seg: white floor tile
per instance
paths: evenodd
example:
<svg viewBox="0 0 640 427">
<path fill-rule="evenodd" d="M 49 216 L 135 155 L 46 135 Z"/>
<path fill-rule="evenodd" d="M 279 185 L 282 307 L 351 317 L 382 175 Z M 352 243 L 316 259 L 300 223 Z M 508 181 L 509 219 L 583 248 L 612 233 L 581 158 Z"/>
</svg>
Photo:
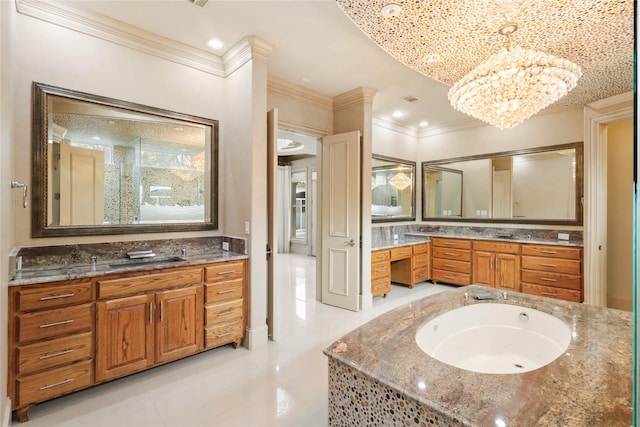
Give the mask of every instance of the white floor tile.
<svg viewBox="0 0 640 427">
<path fill-rule="evenodd" d="M 328 416 L 327 377 L 327 361 L 322 350 L 345 334 L 376 316 L 411 301 L 450 288 L 446 286 L 421 283 L 412 288 L 394 285 L 387 298 L 374 298 L 373 309 L 356 313 L 321 304 L 315 298 L 315 268 L 316 258 L 292 254 L 278 255 L 278 309 L 278 342 L 268 342 L 266 348 L 254 351 L 227 346 L 200 354 L 90 389 L 35 406 L 30 413 L 30 421 L 24 427 L 129 427 L 156 426 L 160 427 L 251 426 L 318 427 L 327 425 Z"/>
</svg>

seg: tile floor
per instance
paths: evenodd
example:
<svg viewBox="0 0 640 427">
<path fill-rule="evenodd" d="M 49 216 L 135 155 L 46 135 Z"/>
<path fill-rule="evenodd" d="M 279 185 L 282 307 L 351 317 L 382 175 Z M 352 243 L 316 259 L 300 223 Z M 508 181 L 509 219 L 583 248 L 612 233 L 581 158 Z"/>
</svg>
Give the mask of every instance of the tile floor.
<svg viewBox="0 0 640 427">
<path fill-rule="evenodd" d="M 379 315 L 404 303 L 447 289 L 447 286 L 420 283 L 412 289 L 395 285 L 387 298 L 374 298 L 373 310 L 353 312 L 321 304 L 315 300 L 315 258 L 299 255 L 279 255 L 278 312 L 279 337 L 277 342 L 269 342 L 266 348 L 254 351 L 226 346 L 35 406 L 30 412 L 30 421 L 23 427 L 64 427 L 175 426 L 327 426 L 327 360 L 322 352 L 325 347 L 351 330 Z"/>
</svg>

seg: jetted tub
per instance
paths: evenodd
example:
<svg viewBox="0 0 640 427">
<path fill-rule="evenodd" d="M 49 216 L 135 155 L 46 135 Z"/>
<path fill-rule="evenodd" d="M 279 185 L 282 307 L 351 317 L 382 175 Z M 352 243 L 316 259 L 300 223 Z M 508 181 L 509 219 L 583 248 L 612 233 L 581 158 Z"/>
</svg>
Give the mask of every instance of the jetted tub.
<svg viewBox="0 0 640 427">
<path fill-rule="evenodd" d="M 546 365 L 562 355 L 566 351 L 571 339 L 571 329 L 566 322 L 550 314 L 534 309 L 503 303 L 476 303 L 451 310 L 432 319 L 419 329 L 416 335 L 416 342 L 421 350 L 430 356 L 442 362 L 458 368 L 476 372 L 494 374 L 511 374 L 527 372 Z"/>
</svg>

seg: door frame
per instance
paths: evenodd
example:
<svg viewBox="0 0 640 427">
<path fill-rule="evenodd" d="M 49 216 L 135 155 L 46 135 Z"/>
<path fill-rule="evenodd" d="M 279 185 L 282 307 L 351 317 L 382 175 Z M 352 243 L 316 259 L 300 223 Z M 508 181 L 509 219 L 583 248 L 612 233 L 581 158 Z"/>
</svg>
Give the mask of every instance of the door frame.
<svg viewBox="0 0 640 427">
<path fill-rule="evenodd" d="M 633 93 L 629 92 L 589 104 L 584 111 L 584 203 L 584 303 L 603 307 L 607 307 L 606 252 L 607 225 L 606 198 L 606 124 L 633 117 L 634 112 L 633 101 Z"/>
</svg>

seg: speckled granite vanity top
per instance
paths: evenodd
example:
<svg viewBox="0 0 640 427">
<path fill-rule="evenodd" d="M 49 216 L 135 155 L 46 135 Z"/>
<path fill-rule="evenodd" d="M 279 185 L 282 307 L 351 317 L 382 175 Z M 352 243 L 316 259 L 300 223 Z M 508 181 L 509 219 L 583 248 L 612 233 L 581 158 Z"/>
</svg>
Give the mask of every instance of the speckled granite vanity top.
<svg viewBox="0 0 640 427">
<path fill-rule="evenodd" d="M 10 265 L 14 267 L 18 256 L 24 256 L 21 272 L 12 267 L 9 286 L 33 284 L 92 277 L 122 273 L 155 270 L 165 268 L 189 266 L 248 258 L 244 253 L 245 243 L 243 239 L 216 236 L 211 238 L 197 238 L 104 243 L 23 248 L 16 248 L 11 256 Z M 156 256 L 148 258 L 128 259 L 125 252 L 140 249 L 153 250 Z M 224 252 L 221 248 L 223 240 L 229 242 L 230 250 Z M 91 262 L 91 256 L 98 257 L 94 266 Z M 186 250 L 186 255 L 182 255 L 182 249 Z"/>
<path fill-rule="evenodd" d="M 416 343 L 415 336 L 418 329 L 431 318 L 465 304 L 464 293 L 482 289 L 501 295 L 498 290 L 476 286 L 467 286 L 455 290 L 443 292 L 402 306 L 378 317 L 348 334 L 325 349 L 325 354 L 404 395 L 465 425 L 493 426 L 497 425 L 516 426 L 595 426 L 632 425 L 632 390 L 633 348 L 632 313 L 512 292 L 508 295 L 508 300 L 476 301 L 470 298 L 467 304 L 496 302 L 520 305 L 550 313 L 566 321 L 571 329 L 573 337 L 564 355 L 542 368 L 521 374 L 483 374 L 459 369 L 438 361 L 423 353 Z"/>
</svg>

